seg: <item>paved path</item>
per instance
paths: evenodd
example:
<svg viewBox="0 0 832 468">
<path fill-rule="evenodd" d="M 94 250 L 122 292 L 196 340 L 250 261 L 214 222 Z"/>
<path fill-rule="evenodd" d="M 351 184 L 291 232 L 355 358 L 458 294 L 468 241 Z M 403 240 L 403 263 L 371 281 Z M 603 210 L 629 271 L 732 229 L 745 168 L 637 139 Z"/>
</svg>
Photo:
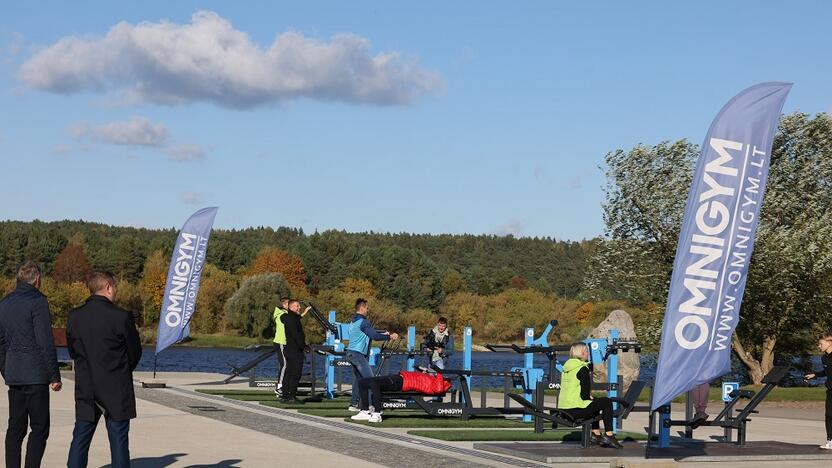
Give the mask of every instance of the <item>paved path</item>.
<svg viewBox="0 0 832 468">
<path fill-rule="evenodd" d="M 248 388 L 245 381 L 239 380 L 228 385 L 221 384 L 222 376 L 214 374 L 170 373 L 163 375 L 170 388 L 163 390 L 137 389 L 139 418 L 133 421 L 131 432 L 131 453 L 134 467 L 253 467 L 300 466 L 304 468 L 337 466 L 341 468 L 386 466 L 415 467 L 543 466 L 530 461 L 474 450 L 471 442 L 443 442 L 407 435 L 407 429 L 379 429 L 300 414 L 294 411 L 265 407 L 253 402 L 243 402 L 197 393 L 198 388 Z M 766 408 L 752 422 L 749 440 L 780 440 L 786 442 L 807 443 L 819 441 L 823 434 L 823 423 L 813 408 L 773 408 Z M 73 384 L 68 373 L 64 390 L 52 397 L 52 430 L 43 467 L 65 466 L 74 415 L 72 398 Z M 103 422 L 91 449 L 91 466 L 102 467 L 108 464 L 109 454 Z M 723 464 L 709 468 L 734 467 L 826 467 L 828 462 L 752 462 Z M 646 414 L 638 414 L 625 421 L 625 430 L 641 431 L 647 420 Z M 0 401 L 0 412 L 7 412 L 7 398 L 4 391 Z M 697 437 L 704 438 L 717 430 L 697 430 Z M 490 404 L 500 404 L 502 400 L 496 393 L 488 398 Z M 705 467 L 706 463 L 682 463 L 683 467 Z M 583 467 L 606 467 L 606 464 L 584 465 Z M 149 376 L 138 372 L 137 381 Z"/>
</svg>

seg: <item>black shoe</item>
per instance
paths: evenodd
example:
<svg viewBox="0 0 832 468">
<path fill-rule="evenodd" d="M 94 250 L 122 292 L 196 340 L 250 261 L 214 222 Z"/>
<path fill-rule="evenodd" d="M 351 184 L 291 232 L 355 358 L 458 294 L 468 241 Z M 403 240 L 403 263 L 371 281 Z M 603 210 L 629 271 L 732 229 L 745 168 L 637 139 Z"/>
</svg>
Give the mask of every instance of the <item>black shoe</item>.
<svg viewBox="0 0 832 468">
<path fill-rule="evenodd" d="M 284 397 L 278 400 L 278 402 L 282 404 L 297 405 L 301 405 L 305 403 L 304 401 L 300 400 L 293 396 L 284 396 Z"/>
<path fill-rule="evenodd" d="M 602 435 L 592 433 L 590 442 L 593 444 L 598 445 L 602 447 L 608 447 L 609 443 L 606 441 Z"/>
<path fill-rule="evenodd" d="M 619 449 L 623 449 L 623 447 L 620 443 L 615 437 L 614 435 L 604 435 L 603 438 L 608 445 L 614 448 Z"/>
</svg>

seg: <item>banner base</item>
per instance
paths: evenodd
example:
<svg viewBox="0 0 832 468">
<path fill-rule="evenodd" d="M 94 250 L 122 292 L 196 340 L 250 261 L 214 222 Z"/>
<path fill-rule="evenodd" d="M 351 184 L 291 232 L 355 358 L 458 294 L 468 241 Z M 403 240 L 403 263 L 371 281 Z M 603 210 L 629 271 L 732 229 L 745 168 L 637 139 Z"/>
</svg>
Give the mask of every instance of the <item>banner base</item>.
<svg viewBox="0 0 832 468">
<path fill-rule="evenodd" d="M 148 379 L 150 380 L 141 381 L 142 388 L 155 389 L 166 388 L 166 383 L 164 380 L 152 379 Z"/>
</svg>

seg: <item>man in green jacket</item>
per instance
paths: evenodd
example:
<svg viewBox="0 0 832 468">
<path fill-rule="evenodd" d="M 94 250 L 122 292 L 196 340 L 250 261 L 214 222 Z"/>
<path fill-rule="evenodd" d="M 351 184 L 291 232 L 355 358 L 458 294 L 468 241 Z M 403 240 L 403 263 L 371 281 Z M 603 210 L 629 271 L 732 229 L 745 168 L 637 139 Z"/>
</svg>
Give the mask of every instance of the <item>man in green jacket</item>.
<svg viewBox="0 0 832 468">
<path fill-rule="evenodd" d="M 275 395 L 279 400 L 282 396 L 282 386 L 284 379 L 286 367 L 285 364 L 285 347 L 287 343 L 284 323 L 280 317 L 288 312 L 289 297 L 282 297 L 280 300 L 280 306 L 276 307 L 273 313 L 273 318 L 275 326 L 275 336 L 273 340 L 277 357 L 278 367 L 278 379 L 275 385 Z"/>
</svg>

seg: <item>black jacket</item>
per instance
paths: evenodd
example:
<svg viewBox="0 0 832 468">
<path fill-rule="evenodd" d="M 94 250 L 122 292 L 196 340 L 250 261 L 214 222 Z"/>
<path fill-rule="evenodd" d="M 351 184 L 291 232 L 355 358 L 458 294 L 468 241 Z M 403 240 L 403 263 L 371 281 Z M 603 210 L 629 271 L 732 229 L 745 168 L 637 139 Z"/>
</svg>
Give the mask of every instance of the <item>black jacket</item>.
<svg viewBox="0 0 832 468">
<path fill-rule="evenodd" d="M 290 311 L 281 316 L 281 320 L 284 324 L 287 343 L 287 347 L 294 350 L 303 351 L 306 345 L 305 340 L 305 334 L 301 322 L 301 316 Z"/>
<path fill-rule="evenodd" d="M 132 374 L 141 359 L 142 349 L 132 313 L 118 307 L 103 296 L 93 295 L 83 305 L 69 312 L 67 331 L 67 339 L 70 356 L 75 360 L 75 382 L 76 419 L 93 422 L 103 410 L 105 417 L 117 421 L 127 420 L 136 417 L 136 408 Z"/>
<path fill-rule="evenodd" d="M 823 366 L 823 370 L 815 373 L 816 378 L 826 377 L 826 386 L 827 390 L 832 391 L 832 353 L 824 353 L 821 358 L 821 361 Z"/>
<path fill-rule="evenodd" d="M 53 342 L 51 320 L 47 298 L 35 287 L 26 283 L 18 282 L 16 289 L 0 301 L 0 369 L 7 385 L 23 385 L 46 384 L 61 381 L 55 348 Z"/>
</svg>

